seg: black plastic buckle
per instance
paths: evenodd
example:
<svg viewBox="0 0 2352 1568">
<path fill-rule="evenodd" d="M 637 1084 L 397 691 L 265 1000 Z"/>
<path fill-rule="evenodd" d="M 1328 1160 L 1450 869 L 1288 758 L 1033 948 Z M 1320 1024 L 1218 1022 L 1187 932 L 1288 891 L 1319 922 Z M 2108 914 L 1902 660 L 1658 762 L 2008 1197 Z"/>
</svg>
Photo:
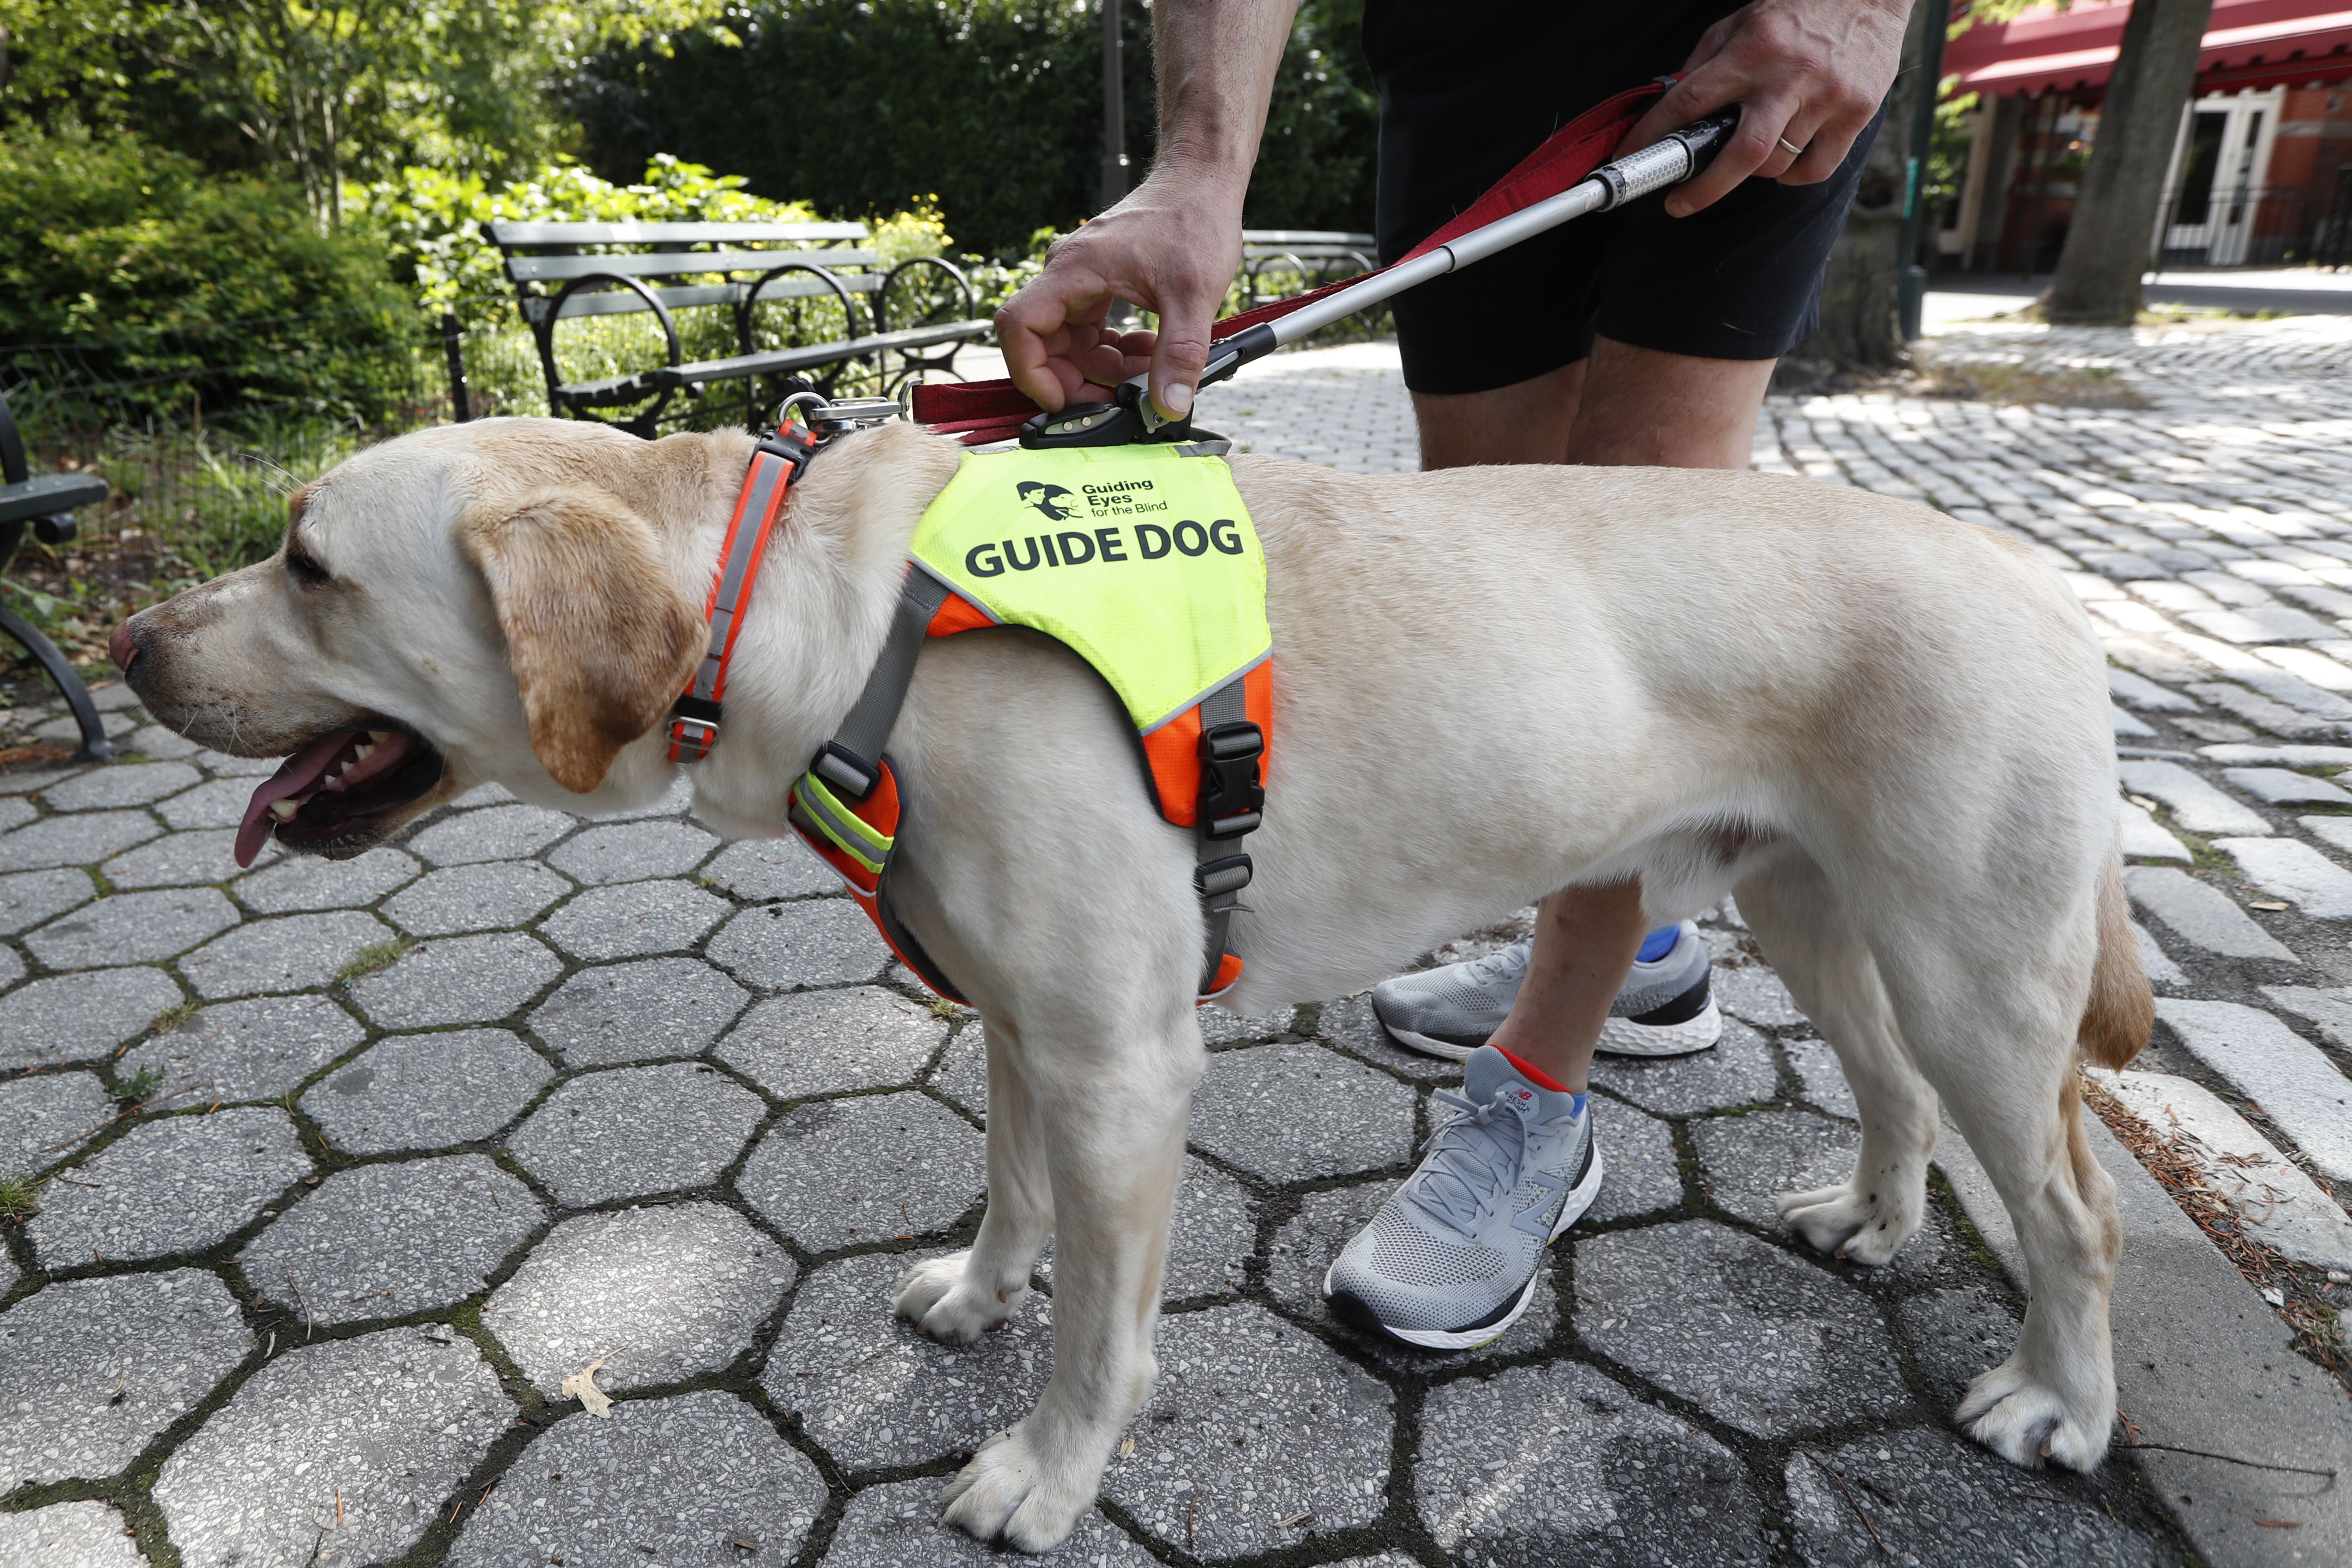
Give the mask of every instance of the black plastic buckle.
<svg viewBox="0 0 2352 1568">
<path fill-rule="evenodd" d="M 1199 747 L 1202 771 L 1198 813 L 1202 837 L 1212 839 L 1235 838 L 1255 829 L 1261 823 L 1265 797 L 1257 765 L 1265 748 L 1263 733 L 1255 723 L 1244 721 L 1204 729 Z"/>
<path fill-rule="evenodd" d="M 815 453 L 817 442 L 811 434 L 797 425 L 787 425 L 763 434 L 756 444 L 755 451 L 776 457 L 793 465 L 794 479 Z"/>
<path fill-rule="evenodd" d="M 1193 876 L 1197 893 L 1202 901 L 1213 908 L 1222 907 L 1250 884 L 1254 877 L 1254 865 L 1248 854 L 1236 854 L 1201 863 L 1196 866 Z"/>
<path fill-rule="evenodd" d="M 855 801 L 862 802 L 869 796 L 879 783 L 879 772 L 876 766 L 834 741 L 828 741 L 814 756 L 808 770 Z"/>
</svg>

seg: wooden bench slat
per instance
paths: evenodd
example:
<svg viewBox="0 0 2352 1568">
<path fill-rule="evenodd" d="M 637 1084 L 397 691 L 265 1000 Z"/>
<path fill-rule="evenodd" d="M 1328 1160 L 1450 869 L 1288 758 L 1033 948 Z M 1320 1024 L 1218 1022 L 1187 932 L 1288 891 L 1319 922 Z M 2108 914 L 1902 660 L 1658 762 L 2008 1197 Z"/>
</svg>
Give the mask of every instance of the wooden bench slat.
<svg viewBox="0 0 2352 1568">
<path fill-rule="evenodd" d="M 790 261 L 808 261 L 832 269 L 878 266 L 883 258 L 872 250 L 809 248 L 766 251 L 741 250 L 509 257 L 505 265 L 510 281 L 558 282 L 596 274 L 644 277 L 701 273 L 763 272 Z"/>
<path fill-rule="evenodd" d="M 104 501 L 110 494 L 108 483 L 99 476 L 76 473 L 37 475 L 23 481 L 0 486 L 0 525 L 70 510 Z"/>
<path fill-rule="evenodd" d="M 870 237 L 866 225 L 856 222 L 779 223 L 666 222 L 532 222 L 500 220 L 489 225 L 492 240 L 500 247 L 646 243 L 726 243 L 737 241 L 824 241 L 864 240 Z"/>
</svg>

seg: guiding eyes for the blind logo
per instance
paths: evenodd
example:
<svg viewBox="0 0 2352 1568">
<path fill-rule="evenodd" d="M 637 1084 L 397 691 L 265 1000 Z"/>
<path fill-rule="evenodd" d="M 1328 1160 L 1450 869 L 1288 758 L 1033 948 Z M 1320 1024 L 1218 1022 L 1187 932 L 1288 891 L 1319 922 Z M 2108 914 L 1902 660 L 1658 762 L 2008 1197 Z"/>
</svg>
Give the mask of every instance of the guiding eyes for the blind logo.
<svg viewBox="0 0 2352 1568">
<path fill-rule="evenodd" d="M 1039 510 L 1048 521 L 1072 521 L 1076 515 L 1068 503 L 1076 499 L 1066 488 L 1058 485 L 1032 481 L 1023 481 L 1016 487 L 1020 501 Z"/>
<path fill-rule="evenodd" d="M 965 569 L 975 577 L 995 577 L 1008 570 L 1025 572 L 1045 567 L 1074 566 L 1091 563 L 1121 563 L 1139 557 L 1146 561 L 1160 560 L 1171 553 L 1198 558 L 1212 549 L 1228 555 L 1243 555 L 1245 548 L 1234 520 L 1217 519 L 1206 524 L 1187 519 L 1168 526 L 1141 521 L 1131 525 L 1131 532 L 1114 524 L 1087 531 L 1069 531 L 975 545 L 966 553 Z"/>
</svg>

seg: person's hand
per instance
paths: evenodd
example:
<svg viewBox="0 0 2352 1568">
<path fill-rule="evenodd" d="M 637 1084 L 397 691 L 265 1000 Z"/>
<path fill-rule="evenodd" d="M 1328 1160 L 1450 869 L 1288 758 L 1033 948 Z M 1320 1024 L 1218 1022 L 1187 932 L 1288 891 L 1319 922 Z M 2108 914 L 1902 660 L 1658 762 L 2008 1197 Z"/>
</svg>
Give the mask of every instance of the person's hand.
<svg viewBox="0 0 2352 1568">
<path fill-rule="evenodd" d="M 1667 194 L 1665 211 L 1681 217 L 1707 206 L 1752 174 L 1796 185 L 1826 180 L 1836 171 L 1884 99 L 1898 69 L 1911 0 L 1756 0 L 1711 28 L 1686 62 L 1685 79 L 1666 92 L 1628 135 L 1620 154 L 1656 142 L 1668 132 L 1736 102 L 1741 109 L 1739 124 L 1704 173 Z"/>
<path fill-rule="evenodd" d="M 1110 386 L 1150 369 L 1151 394 L 1164 414 L 1176 418 L 1188 414 L 1210 344 L 1210 329 L 1239 264 L 1242 191 L 1224 180 L 1160 170 L 1124 200 L 1051 247 L 1044 270 L 999 310 L 994 321 L 1010 375 L 1018 387 L 1051 412 L 1083 398 L 1086 385 Z M 1106 322 L 1114 299 L 1153 311 L 1160 317 L 1159 331 L 1116 332 Z"/>
</svg>

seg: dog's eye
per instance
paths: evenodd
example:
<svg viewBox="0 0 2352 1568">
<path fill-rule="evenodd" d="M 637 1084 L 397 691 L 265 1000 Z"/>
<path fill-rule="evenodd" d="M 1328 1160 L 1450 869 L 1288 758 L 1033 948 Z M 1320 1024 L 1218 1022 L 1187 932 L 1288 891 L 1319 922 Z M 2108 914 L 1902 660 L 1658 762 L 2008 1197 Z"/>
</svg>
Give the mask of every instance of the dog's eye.
<svg viewBox="0 0 2352 1568">
<path fill-rule="evenodd" d="M 284 552 L 285 564 L 289 573 L 297 582 L 305 585 L 322 585 L 331 580 L 330 572 L 296 541 L 289 541 Z"/>
</svg>

